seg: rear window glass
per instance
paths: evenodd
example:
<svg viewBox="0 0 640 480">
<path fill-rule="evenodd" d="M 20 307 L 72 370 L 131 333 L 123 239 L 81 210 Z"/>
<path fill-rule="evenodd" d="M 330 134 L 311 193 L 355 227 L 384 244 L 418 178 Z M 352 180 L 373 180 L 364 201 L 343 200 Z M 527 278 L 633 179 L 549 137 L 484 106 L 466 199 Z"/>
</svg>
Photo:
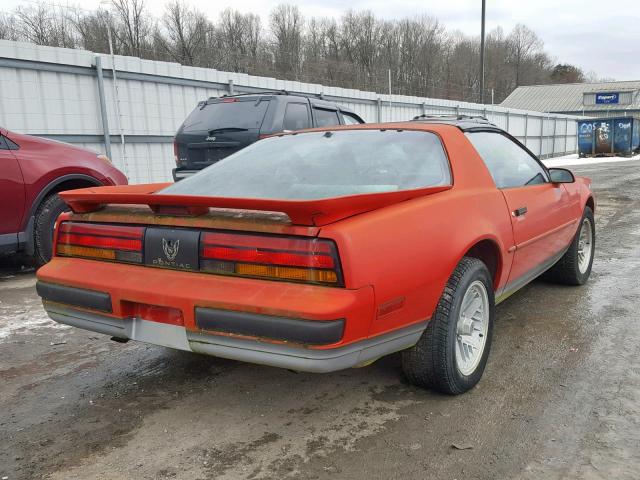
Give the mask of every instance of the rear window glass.
<svg viewBox="0 0 640 480">
<path fill-rule="evenodd" d="M 218 101 L 211 103 L 207 103 L 203 106 L 199 106 L 188 116 L 183 125 L 183 132 L 187 133 L 194 132 L 206 132 L 217 129 L 226 128 L 249 129 L 258 129 L 261 127 L 269 102 L 268 100 L 255 99 L 250 100 L 244 99 L 240 101 Z"/>
<path fill-rule="evenodd" d="M 348 195 L 412 189 L 430 186 L 447 185 L 451 183 L 449 164 L 440 139 L 433 133 L 419 131 L 344 130 L 332 132 L 312 132 L 274 137 L 259 141 L 190 177 L 166 188 L 159 194 L 173 194 L 252 198 L 287 199 L 317 199 Z"/>
</svg>

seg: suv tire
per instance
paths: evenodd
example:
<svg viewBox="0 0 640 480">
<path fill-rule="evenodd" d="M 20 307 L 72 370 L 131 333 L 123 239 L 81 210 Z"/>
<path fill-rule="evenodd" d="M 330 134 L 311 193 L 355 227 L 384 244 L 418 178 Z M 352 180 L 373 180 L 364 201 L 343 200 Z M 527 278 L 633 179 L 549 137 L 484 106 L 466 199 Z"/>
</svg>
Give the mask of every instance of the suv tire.
<svg viewBox="0 0 640 480">
<path fill-rule="evenodd" d="M 60 214 L 70 209 L 60 196 L 54 193 L 47 196 L 39 206 L 35 213 L 34 232 L 34 244 L 35 250 L 33 257 L 37 268 L 49 262 L 52 256 L 53 240 L 53 232 L 56 220 Z"/>
</svg>

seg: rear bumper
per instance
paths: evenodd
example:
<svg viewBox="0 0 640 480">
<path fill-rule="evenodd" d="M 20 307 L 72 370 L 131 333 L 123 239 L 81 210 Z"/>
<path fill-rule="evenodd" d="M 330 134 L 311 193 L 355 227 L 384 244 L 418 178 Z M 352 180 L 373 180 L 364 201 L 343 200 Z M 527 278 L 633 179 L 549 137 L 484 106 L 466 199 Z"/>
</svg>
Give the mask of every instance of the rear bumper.
<svg viewBox="0 0 640 480">
<path fill-rule="evenodd" d="M 72 258 L 55 257 L 38 271 L 38 291 L 50 316 L 56 321 L 120 338 L 137 340 L 222 357 L 300 370 L 321 372 L 350 367 L 411 346 L 416 343 L 426 323 L 417 324 L 375 337 L 368 336 L 375 316 L 375 300 L 372 286 L 355 289 L 339 288 L 233 277 Z"/>
<path fill-rule="evenodd" d="M 218 357 L 300 371 L 322 373 L 340 370 L 364 364 L 391 353 L 405 349 L 415 345 L 426 326 L 426 322 L 409 326 L 389 333 L 331 349 L 316 349 L 302 348 L 284 344 L 274 344 L 234 337 L 213 335 L 201 332 L 188 331 L 182 327 L 132 318 L 118 319 L 101 314 L 89 312 L 50 302 L 45 300 L 44 305 L 50 317 L 57 322 L 123 339 L 130 339 Z"/>
<path fill-rule="evenodd" d="M 312 321 L 245 312 L 199 307 L 195 307 L 194 315 L 196 326 L 201 330 L 220 333 L 308 345 L 325 345 L 339 343 L 343 337 L 345 320 L 341 319 L 325 321 Z M 99 312 L 112 313 L 112 301 L 110 295 L 106 293 L 58 284 L 38 281 L 36 285 L 37 293 L 43 300 L 48 311 L 56 308 L 54 304 L 62 304 L 68 309 L 87 309 Z M 109 322 L 109 317 L 103 315 L 103 320 L 97 320 L 99 324 L 94 330 L 102 325 L 105 329 L 104 333 L 119 337 L 122 329 L 125 333 L 128 318 L 118 319 Z M 82 310 L 78 310 L 76 316 L 82 316 Z M 129 333 L 124 338 L 132 338 Z"/>
</svg>

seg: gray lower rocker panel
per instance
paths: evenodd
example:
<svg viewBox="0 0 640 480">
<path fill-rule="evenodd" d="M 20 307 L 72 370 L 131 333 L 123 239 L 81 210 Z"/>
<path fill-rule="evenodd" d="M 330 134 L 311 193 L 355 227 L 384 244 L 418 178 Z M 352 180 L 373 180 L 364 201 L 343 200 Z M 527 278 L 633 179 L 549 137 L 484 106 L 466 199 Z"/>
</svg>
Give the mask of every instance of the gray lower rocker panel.
<svg viewBox="0 0 640 480">
<path fill-rule="evenodd" d="M 57 322 L 100 333 L 125 339 L 136 339 L 147 342 L 219 357 L 300 371 L 321 373 L 340 370 L 360 365 L 415 345 L 426 327 L 427 322 L 422 322 L 389 333 L 341 347 L 322 350 L 215 335 L 186 331 L 186 345 L 184 340 L 184 328 L 170 325 L 163 325 L 139 319 L 128 319 L 120 320 L 59 305 L 45 302 L 45 308 L 51 318 Z M 136 338 L 134 332 L 141 330 L 145 333 Z"/>
</svg>

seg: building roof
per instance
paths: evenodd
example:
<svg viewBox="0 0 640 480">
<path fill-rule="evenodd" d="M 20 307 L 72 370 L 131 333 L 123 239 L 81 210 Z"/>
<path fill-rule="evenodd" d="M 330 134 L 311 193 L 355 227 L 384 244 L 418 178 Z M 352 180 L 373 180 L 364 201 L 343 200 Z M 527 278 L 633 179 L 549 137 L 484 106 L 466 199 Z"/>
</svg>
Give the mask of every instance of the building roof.
<svg viewBox="0 0 640 480">
<path fill-rule="evenodd" d="M 518 87 L 502 102 L 500 106 L 544 112 L 573 112 L 590 111 L 588 112 L 619 110 L 640 110 L 640 80 L 636 81 L 629 81 L 559 84 L 523 86 Z M 631 92 L 632 100 L 630 104 L 584 104 L 584 93 L 604 93 L 606 92 Z"/>
</svg>

